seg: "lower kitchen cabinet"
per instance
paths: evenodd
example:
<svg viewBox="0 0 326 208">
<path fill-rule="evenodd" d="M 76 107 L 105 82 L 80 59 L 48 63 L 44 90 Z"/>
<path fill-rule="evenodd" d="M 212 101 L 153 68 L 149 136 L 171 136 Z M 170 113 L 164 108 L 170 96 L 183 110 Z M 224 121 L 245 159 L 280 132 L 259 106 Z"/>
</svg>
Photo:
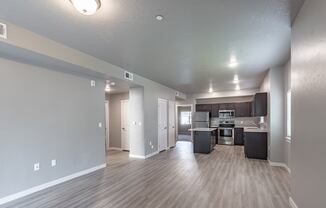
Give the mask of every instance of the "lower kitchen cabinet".
<svg viewBox="0 0 326 208">
<path fill-rule="evenodd" d="M 234 144 L 237 145 L 244 145 L 244 128 L 235 128 L 234 133 Z"/>
<path fill-rule="evenodd" d="M 245 156 L 248 158 L 256 159 L 260 159 L 267 160 L 267 133 L 265 132 L 245 132 L 244 135 L 244 146 Z"/>
</svg>

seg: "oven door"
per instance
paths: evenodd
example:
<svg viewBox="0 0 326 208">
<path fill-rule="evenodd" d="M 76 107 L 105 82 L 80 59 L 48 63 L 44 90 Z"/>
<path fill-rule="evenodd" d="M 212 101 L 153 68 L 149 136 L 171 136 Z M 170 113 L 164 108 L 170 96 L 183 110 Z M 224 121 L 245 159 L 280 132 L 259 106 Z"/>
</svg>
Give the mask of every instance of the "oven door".
<svg viewBox="0 0 326 208">
<path fill-rule="evenodd" d="M 218 144 L 227 145 L 234 145 L 234 128 L 219 128 L 218 143 Z"/>
</svg>

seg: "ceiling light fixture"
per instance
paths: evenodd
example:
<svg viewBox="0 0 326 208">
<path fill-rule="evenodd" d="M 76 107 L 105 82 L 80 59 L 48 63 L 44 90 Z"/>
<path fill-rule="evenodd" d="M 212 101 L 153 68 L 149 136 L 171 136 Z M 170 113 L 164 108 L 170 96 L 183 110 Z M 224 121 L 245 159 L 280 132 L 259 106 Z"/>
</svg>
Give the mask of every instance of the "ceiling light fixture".
<svg viewBox="0 0 326 208">
<path fill-rule="evenodd" d="M 232 56 L 230 59 L 229 66 L 230 68 L 234 68 L 238 66 L 239 64 L 235 56 Z"/>
<path fill-rule="evenodd" d="M 235 75 L 234 76 L 233 83 L 236 84 L 240 83 L 239 82 L 239 78 L 237 74 Z"/>
<path fill-rule="evenodd" d="M 156 18 L 156 20 L 160 21 L 164 20 L 164 16 L 160 15 L 158 15 L 154 18 Z"/>
<path fill-rule="evenodd" d="M 240 87 L 237 83 L 235 90 L 238 91 L 240 90 Z"/>
<path fill-rule="evenodd" d="M 95 14 L 97 10 L 101 7 L 101 3 L 100 0 L 70 0 L 71 4 L 72 3 L 76 10 L 85 15 L 91 15 Z"/>
<path fill-rule="evenodd" d="M 108 92 L 112 91 L 111 90 L 111 84 L 113 86 L 112 83 L 109 82 L 111 81 L 107 80 L 106 83 L 105 91 Z M 114 82 L 114 84 L 115 84 L 115 83 Z"/>
</svg>

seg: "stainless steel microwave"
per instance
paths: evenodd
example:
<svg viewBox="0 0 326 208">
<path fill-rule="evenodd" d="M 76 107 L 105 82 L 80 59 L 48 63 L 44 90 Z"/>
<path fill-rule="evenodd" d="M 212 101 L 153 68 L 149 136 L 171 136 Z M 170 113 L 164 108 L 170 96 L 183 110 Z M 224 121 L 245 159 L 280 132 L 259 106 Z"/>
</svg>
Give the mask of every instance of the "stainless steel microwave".
<svg viewBox="0 0 326 208">
<path fill-rule="evenodd" d="M 235 110 L 219 110 L 219 118 L 222 119 L 226 119 L 235 118 Z"/>
</svg>

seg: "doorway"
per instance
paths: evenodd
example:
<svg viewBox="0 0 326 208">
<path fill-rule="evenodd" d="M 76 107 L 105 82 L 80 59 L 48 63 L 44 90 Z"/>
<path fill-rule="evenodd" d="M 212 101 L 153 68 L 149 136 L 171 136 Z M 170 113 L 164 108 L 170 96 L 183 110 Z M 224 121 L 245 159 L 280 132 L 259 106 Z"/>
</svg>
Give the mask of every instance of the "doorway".
<svg viewBox="0 0 326 208">
<path fill-rule="evenodd" d="M 192 123 L 192 106 L 177 106 L 178 124 L 177 137 L 177 141 L 185 141 L 192 142 L 191 132 L 188 130 L 191 129 Z"/>
<path fill-rule="evenodd" d="M 168 112 L 168 104 L 167 100 L 158 98 L 158 103 L 158 151 L 160 152 L 167 149 L 168 145 L 168 122 L 167 118 Z"/>
</svg>

